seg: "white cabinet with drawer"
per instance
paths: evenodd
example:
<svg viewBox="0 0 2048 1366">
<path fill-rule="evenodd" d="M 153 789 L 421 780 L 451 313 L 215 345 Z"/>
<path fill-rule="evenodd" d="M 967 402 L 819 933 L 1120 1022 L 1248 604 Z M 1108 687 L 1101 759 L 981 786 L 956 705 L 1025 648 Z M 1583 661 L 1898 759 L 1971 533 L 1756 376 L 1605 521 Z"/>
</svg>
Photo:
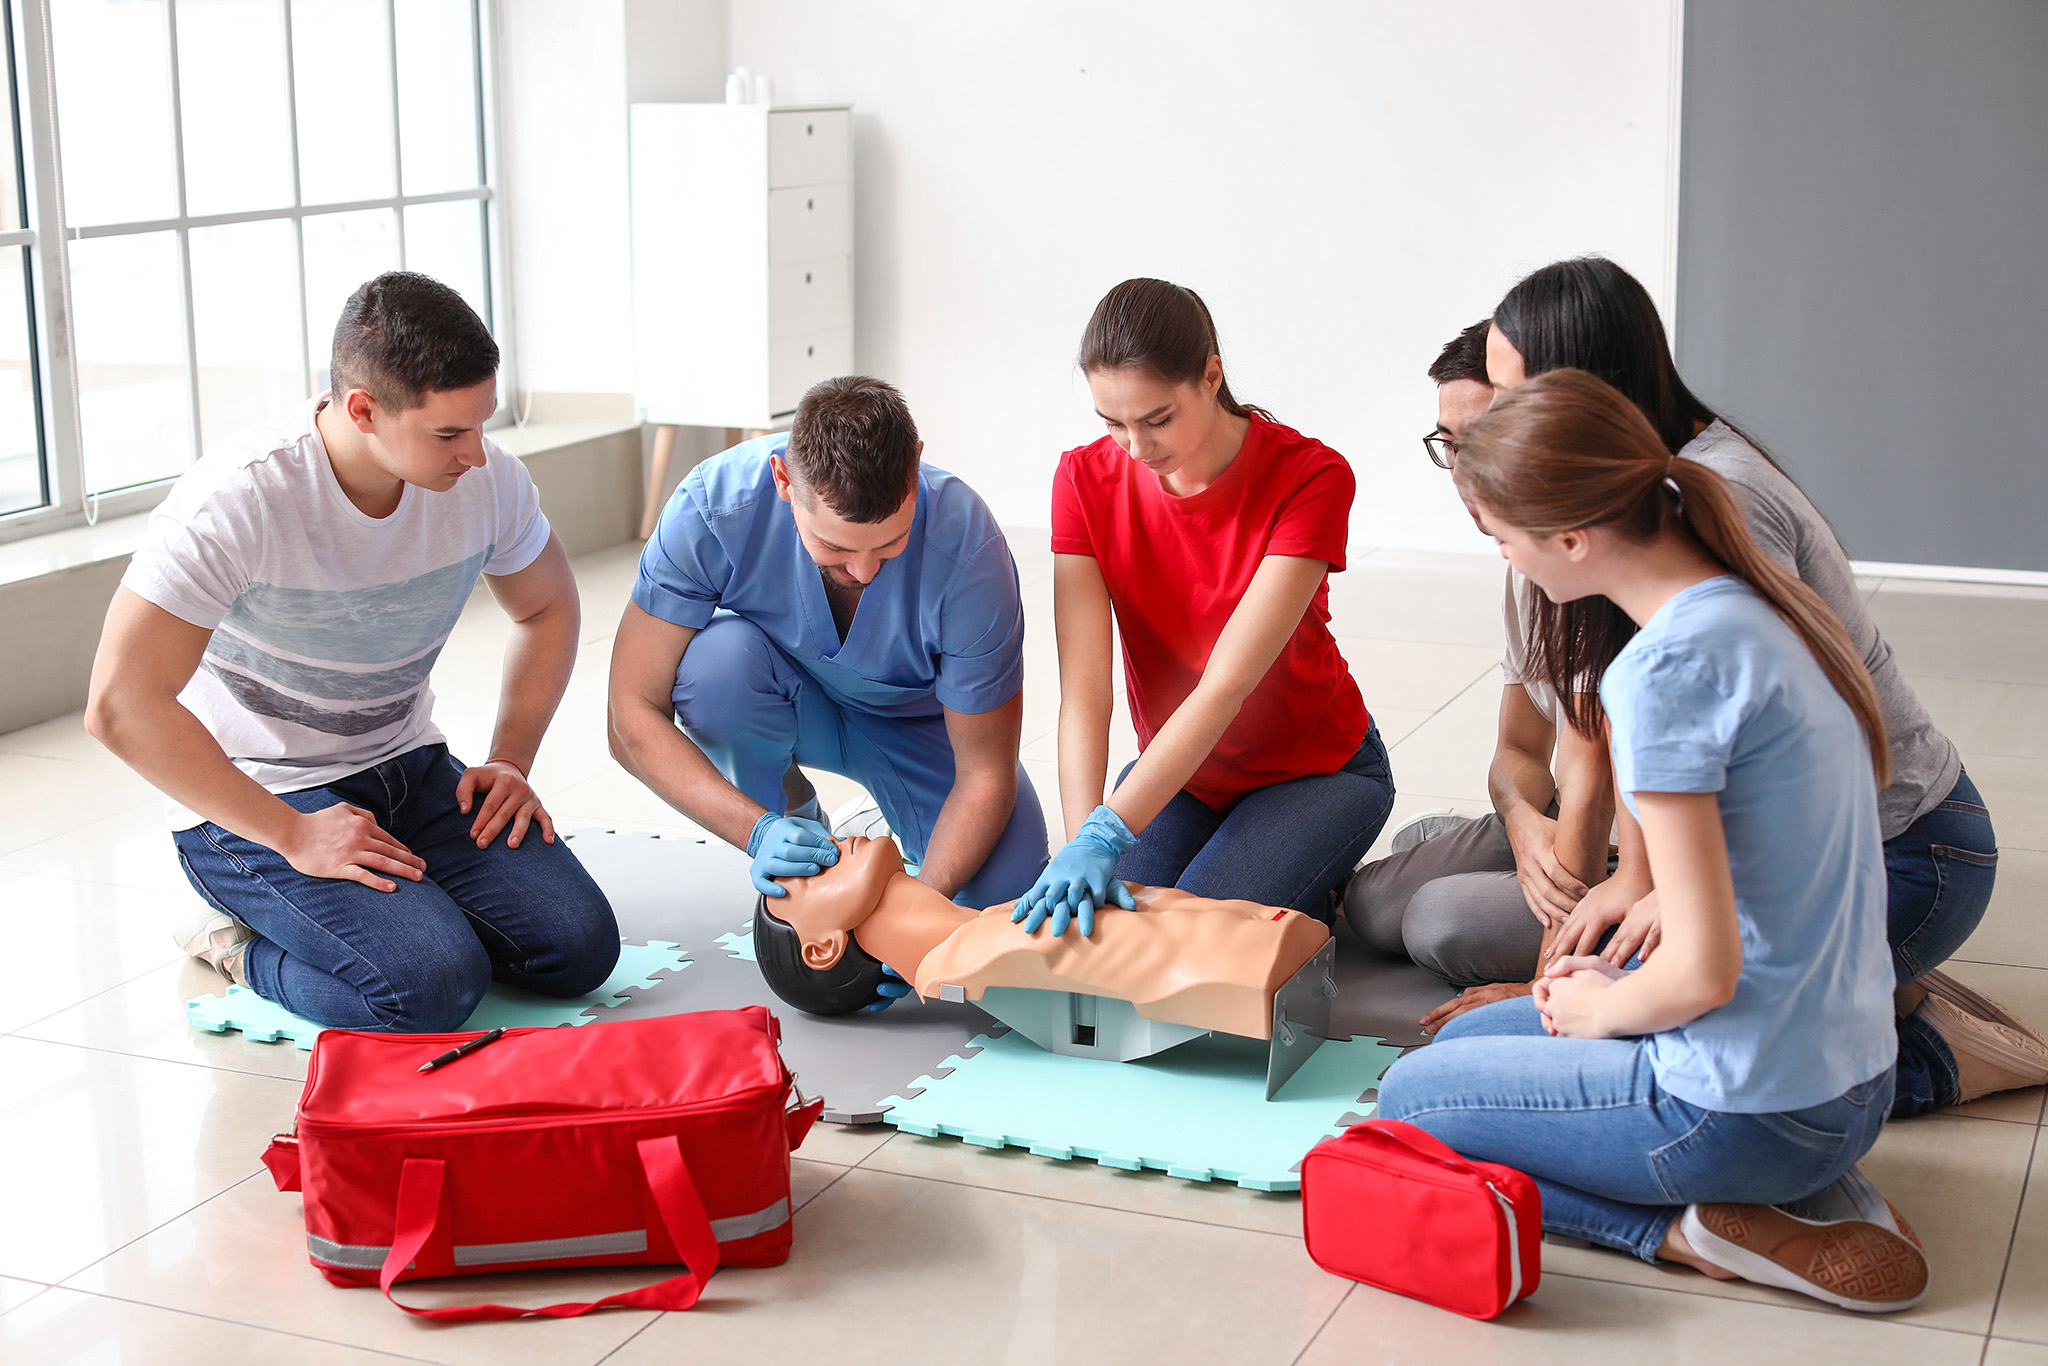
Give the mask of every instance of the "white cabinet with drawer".
<svg viewBox="0 0 2048 1366">
<path fill-rule="evenodd" d="M 819 380 L 853 370 L 853 190 L 851 114 L 847 106 L 784 107 L 692 104 L 632 104 L 630 113 L 636 403 L 644 421 L 657 424 L 766 429 L 785 425 L 804 390 Z"/>
</svg>

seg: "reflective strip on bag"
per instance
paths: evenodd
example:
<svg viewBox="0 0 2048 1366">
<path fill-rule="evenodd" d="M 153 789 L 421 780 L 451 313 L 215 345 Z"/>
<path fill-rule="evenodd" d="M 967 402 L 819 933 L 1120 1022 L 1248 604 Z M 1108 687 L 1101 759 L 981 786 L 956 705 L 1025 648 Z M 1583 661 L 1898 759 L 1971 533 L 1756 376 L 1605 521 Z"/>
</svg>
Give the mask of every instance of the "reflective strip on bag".
<svg viewBox="0 0 2048 1366">
<path fill-rule="evenodd" d="M 387 1246 L 351 1245 L 340 1244 L 308 1234 L 308 1249 L 313 1259 L 324 1264 L 344 1268 L 375 1270 L 381 1267 L 384 1259 L 391 1249 Z"/>
<path fill-rule="evenodd" d="M 647 1247 L 647 1230 L 639 1229 L 614 1233 L 566 1238 L 490 1244 L 454 1245 L 454 1265 L 468 1267 L 644 1253 Z M 788 1198 L 784 1198 L 757 1212 L 709 1221 L 714 1237 L 721 1242 L 734 1242 L 776 1229 L 791 1218 Z M 389 1246 L 346 1245 L 308 1234 L 308 1249 L 314 1261 L 341 1268 L 371 1270 L 380 1268 Z"/>
<path fill-rule="evenodd" d="M 786 1197 L 755 1213 L 711 1220 L 710 1225 L 714 1236 L 718 1242 L 731 1242 L 754 1236 L 779 1227 L 791 1217 L 788 1199 Z"/>
</svg>

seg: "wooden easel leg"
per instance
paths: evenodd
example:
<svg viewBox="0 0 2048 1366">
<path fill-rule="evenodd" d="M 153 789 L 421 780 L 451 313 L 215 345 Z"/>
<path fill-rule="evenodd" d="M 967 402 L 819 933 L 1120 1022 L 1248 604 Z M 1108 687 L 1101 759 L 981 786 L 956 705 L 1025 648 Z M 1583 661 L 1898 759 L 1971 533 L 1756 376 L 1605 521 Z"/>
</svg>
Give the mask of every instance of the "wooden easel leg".
<svg viewBox="0 0 2048 1366">
<path fill-rule="evenodd" d="M 657 525 L 678 430 L 675 425 L 664 424 L 656 426 L 648 482 L 645 494 L 639 536 L 643 541 L 651 538 Z"/>
</svg>

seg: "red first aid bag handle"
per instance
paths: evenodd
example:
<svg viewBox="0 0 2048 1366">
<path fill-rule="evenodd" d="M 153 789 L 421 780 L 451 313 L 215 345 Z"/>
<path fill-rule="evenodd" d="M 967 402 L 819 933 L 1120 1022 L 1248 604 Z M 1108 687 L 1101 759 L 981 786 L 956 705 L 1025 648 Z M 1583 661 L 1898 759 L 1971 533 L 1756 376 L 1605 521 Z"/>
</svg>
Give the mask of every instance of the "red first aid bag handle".
<svg viewBox="0 0 2048 1366">
<path fill-rule="evenodd" d="M 439 1216 L 446 1164 L 439 1159 L 409 1158 L 404 1161 L 398 1191 L 393 1242 L 381 1268 L 379 1284 L 387 1299 L 410 1314 L 434 1320 L 462 1322 L 540 1316 L 559 1318 L 579 1316 L 596 1309 L 614 1306 L 684 1311 L 694 1307 L 718 1262 L 717 1242 L 674 1135 L 639 1141 L 637 1149 L 650 1192 L 672 1242 L 689 1268 L 685 1273 L 642 1288 L 593 1301 L 526 1308 L 491 1304 L 424 1308 L 403 1304 L 392 1295 L 392 1286 L 433 1235 Z"/>
</svg>

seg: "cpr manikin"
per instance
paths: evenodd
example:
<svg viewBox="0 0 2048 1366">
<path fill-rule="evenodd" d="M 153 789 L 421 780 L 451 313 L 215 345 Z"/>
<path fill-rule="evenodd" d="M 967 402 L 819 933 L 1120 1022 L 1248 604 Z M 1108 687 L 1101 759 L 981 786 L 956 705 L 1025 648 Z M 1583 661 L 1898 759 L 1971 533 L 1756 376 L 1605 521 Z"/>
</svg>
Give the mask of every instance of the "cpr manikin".
<svg viewBox="0 0 2048 1366">
<path fill-rule="evenodd" d="M 994 1002 L 1032 1001 L 1024 992 L 1069 994 L 1076 1003 L 1127 1003 L 1141 1019 L 1169 1027 L 1158 1047 L 1211 1031 L 1267 1040 L 1274 1034 L 1274 995 L 1331 941 L 1327 927 L 1297 912 L 1245 902 L 1207 899 L 1169 888 L 1133 887 L 1137 910 L 1107 907 L 1097 912 L 1093 936 L 1029 934 L 1011 920 L 1011 902 L 976 912 L 908 875 L 892 841 L 858 838 L 838 841 L 841 859 L 819 876 L 782 882 L 789 895 L 763 905 L 756 918 L 756 952 L 770 986 L 788 1003 L 813 1013 L 840 1014 L 868 1005 L 885 964 L 927 998 L 977 1001 L 1044 1044 L 1045 1040 Z"/>
</svg>

